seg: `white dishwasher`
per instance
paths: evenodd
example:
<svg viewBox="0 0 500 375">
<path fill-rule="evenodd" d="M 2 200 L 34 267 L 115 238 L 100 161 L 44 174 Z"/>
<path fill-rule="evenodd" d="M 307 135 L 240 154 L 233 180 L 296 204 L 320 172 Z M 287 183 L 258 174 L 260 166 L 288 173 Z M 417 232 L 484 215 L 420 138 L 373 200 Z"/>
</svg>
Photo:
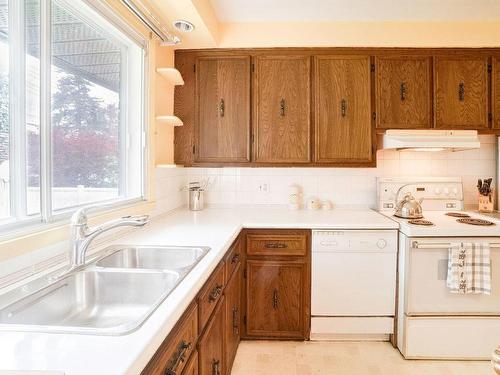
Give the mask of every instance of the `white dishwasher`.
<svg viewBox="0 0 500 375">
<path fill-rule="evenodd" d="M 395 309 L 396 277 L 398 237 L 397 230 L 317 230 L 313 232 L 312 251 L 312 269 L 311 340 L 387 340 L 393 332 Z"/>
</svg>

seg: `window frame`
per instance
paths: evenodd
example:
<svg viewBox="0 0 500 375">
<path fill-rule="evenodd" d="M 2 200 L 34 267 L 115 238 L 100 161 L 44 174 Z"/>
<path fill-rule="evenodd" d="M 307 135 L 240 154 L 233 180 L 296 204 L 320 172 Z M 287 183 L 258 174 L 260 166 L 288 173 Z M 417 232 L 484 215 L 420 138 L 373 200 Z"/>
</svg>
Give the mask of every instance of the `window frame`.
<svg viewBox="0 0 500 375">
<path fill-rule="evenodd" d="M 111 6 L 103 0 L 80 0 L 85 6 L 80 8 L 66 0 L 39 0 L 40 22 L 39 28 L 40 42 L 40 79 L 39 83 L 40 103 L 40 212 L 28 216 L 27 207 L 27 178 L 26 105 L 26 47 L 25 2 L 18 0 L 8 0 L 9 48 L 9 106 L 10 118 L 9 141 L 9 192 L 10 217 L 0 220 L 0 237 L 23 230 L 36 231 L 69 218 L 77 208 L 87 205 L 95 205 L 99 214 L 137 204 L 147 200 L 148 182 L 148 127 L 149 57 L 147 40 L 115 13 Z M 51 127 L 52 115 L 51 110 L 52 92 L 51 88 L 52 50 L 52 1 L 56 1 L 62 6 L 77 14 L 84 21 L 120 46 L 121 54 L 120 64 L 119 141 L 120 175 L 117 198 L 93 202 L 57 209 L 52 208 L 52 136 Z M 133 43 L 141 49 L 140 66 L 142 75 L 139 80 L 141 96 L 139 106 L 141 125 L 137 131 L 140 136 L 140 152 L 141 182 L 138 194 L 132 197 L 127 197 L 128 185 L 127 171 L 130 163 L 128 148 L 130 133 L 130 122 L 127 102 L 129 98 L 129 57 L 126 46 Z M 94 11 L 117 30 L 109 31 L 91 18 Z"/>
</svg>

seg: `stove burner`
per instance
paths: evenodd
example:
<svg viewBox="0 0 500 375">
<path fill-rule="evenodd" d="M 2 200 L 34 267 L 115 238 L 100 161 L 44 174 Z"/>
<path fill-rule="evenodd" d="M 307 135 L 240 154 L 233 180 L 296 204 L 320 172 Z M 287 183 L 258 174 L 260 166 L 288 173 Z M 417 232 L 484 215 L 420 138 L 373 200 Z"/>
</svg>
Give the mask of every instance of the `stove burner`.
<svg viewBox="0 0 500 375">
<path fill-rule="evenodd" d="M 407 223 L 411 224 L 416 225 L 429 226 L 434 226 L 434 223 L 428 220 L 422 219 L 415 219 L 407 221 L 409 222 Z"/>
<path fill-rule="evenodd" d="M 470 218 L 470 215 L 466 214 L 467 213 L 453 212 L 449 212 L 445 213 L 445 215 L 453 217 L 464 218 Z"/>
<path fill-rule="evenodd" d="M 462 219 L 457 219 L 457 222 L 471 225 L 486 226 L 496 225 L 493 222 L 486 220 L 474 218 L 464 218 Z"/>
</svg>

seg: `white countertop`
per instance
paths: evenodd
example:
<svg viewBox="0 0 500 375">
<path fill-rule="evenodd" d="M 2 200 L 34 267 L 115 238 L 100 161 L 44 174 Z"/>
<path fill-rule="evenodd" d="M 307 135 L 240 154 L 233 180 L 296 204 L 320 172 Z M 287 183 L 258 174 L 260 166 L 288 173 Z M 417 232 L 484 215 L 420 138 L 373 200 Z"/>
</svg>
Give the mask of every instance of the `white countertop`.
<svg viewBox="0 0 500 375">
<path fill-rule="evenodd" d="M 146 227 L 138 230 L 120 239 L 117 243 L 148 245 L 191 245 L 212 247 L 210 251 L 139 329 L 127 335 L 119 336 L 108 336 L 14 332 L 0 332 L 0 370 L 37 370 L 62 371 L 67 375 L 106 375 L 139 374 L 181 316 L 239 233 L 242 228 L 293 228 L 316 229 L 398 229 L 398 223 L 374 211 L 366 210 L 294 211 L 283 208 L 258 208 L 236 207 L 229 209 L 208 209 L 195 213 L 184 209 L 157 218 Z"/>
</svg>

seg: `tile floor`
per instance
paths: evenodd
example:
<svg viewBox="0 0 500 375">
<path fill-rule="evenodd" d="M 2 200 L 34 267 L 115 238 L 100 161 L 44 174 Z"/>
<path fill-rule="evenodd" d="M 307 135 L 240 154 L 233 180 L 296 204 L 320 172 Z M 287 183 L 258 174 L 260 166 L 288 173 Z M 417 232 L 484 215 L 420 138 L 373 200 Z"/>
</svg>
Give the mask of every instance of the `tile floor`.
<svg viewBox="0 0 500 375">
<path fill-rule="evenodd" d="M 488 361 L 440 361 L 406 360 L 389 343 L 383 342 L 282 342 L 260 341 L 242 341 L 239 347 L 232 371 L 232 375 L 328 375 L 490 375 L 494 374 L 491 365 Z"/>
</svg>

